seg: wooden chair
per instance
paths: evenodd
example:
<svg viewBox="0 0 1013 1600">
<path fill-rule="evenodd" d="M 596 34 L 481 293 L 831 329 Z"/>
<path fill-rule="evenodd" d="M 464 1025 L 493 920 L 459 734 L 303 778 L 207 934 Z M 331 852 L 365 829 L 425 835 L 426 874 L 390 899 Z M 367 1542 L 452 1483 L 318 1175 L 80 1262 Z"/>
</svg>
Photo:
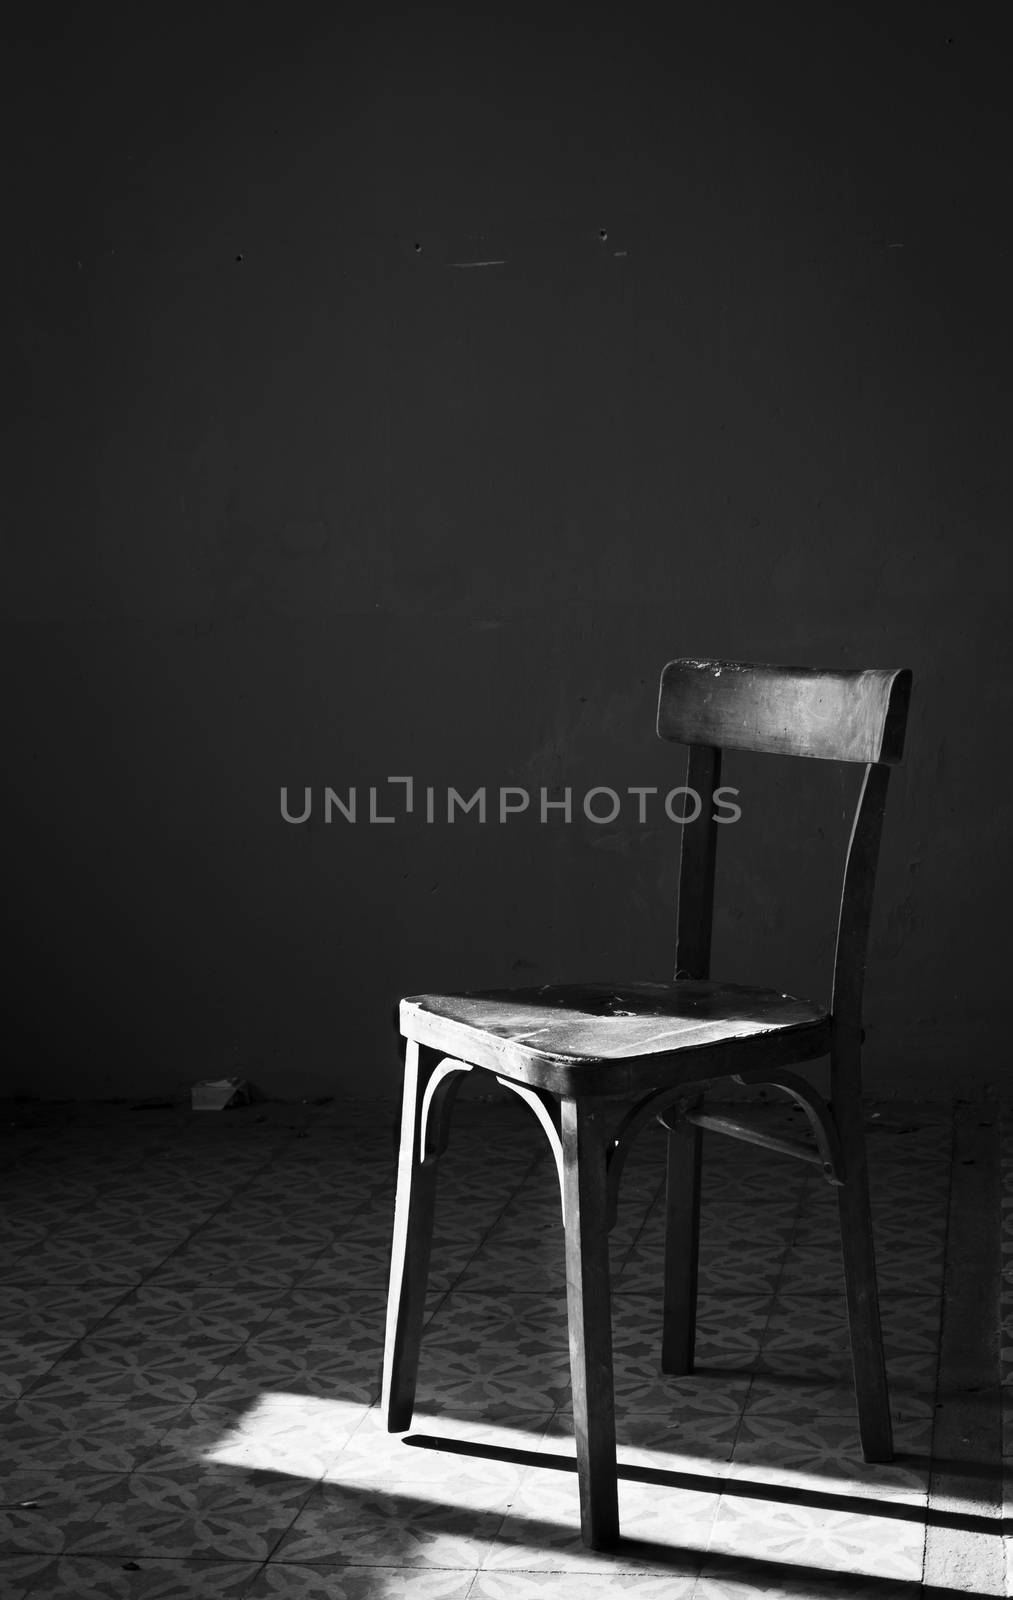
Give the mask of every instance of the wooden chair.
<svg viewBox="0 0 1013 1600">
<path fill-rule="evenodd" d="M 464 1071 L 483 1068 L 529 1104 L 544 1128 L 555 1158 L 562 1193 L 573 1402 L 583 1539 L 592 1548 L 606 1548 L 619 1537 L 608 1236 L 615 1219 L 618 1182 L 632 1141 L 648 1120 L 657 1116 L 669 1130 L 662 1370 L 673 1375 L 691 1372 L 694 1340 L 702 1128 L 712 1129 L 817 1163 L 837 1189 L 855 1386 L 863 1451 L 868 1461 L 891 1460 L 892 1437 L 877 1293 L 860 1088 L 863 983 L 873 889 L 890 767 L 901 758 L 911 681 L 908 670 L 829 671 L 683 659 L 670 662 L 662 673 L 657 723 L 659 737 L 689 746 L 687 786 L 704 800 L 699 818 L 682 828 L 675 977 L 671 983 L 564 986 L 410 998 L 400 1005 L 407 1050 L 382 1399 L 390 1432 L 408 1429 L 412 1417 L 432 1233 L 437 1162 L 446 1145 L 449 1112 Z M 720 782 L 721 747 L 864 764 L 865 772 L 846 857 L 829 1009 L 779 993 L 709 979 L 716 834 L 710 798 Z M 711 1115 L 703 1107 L 702 1090 L 729 1082 L 780 1089 L 806 1112 L 813 1142 L 775 1137 L 744 1115 Z M 830 1054 L 831 1103 L 791 1068 Z"/>
</svg>

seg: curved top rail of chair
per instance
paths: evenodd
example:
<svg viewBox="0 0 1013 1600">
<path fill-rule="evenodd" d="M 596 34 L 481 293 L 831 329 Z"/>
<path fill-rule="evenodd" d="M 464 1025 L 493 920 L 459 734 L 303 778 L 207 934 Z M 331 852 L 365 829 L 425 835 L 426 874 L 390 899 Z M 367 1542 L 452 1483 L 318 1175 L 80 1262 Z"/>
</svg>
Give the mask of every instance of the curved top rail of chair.
<svg viewBox="0 0 1013 1600">
<path fill-rule="evenodd" d="M 841 670 L 681 658 L 669 662 L 662 671 L 657 718 L 658 737 L 679 743 L 853 762 L 895 764 L 901 760 L 912 679 L 910 669 Z"/>
</svg>

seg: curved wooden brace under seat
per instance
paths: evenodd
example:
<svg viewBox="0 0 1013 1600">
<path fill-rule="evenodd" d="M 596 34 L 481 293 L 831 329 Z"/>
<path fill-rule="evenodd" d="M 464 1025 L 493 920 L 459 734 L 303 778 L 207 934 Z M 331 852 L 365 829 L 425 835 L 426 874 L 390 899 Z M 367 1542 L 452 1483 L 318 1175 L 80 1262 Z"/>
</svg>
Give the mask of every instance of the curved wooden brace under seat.
<svg viewBox="0 0 1013 1600">
<path fill-rule="evenodd" d="M 616 1221 L 619 1183 L 629 1150 L 642 1128 L 660 1108 L 680 1100 L 687 1104 L 699 1102 L 699 1094 L 687 1096 L 686 1085 L 650 1093 L 622 1115 L 607 1143 L 606 1160 L 606 1200 L 605 1213 L 606 1227 L 610 1232 Z M 528 1104 L 545 1132 L 555 1163 L 559 1184 L 564 1226 L 566 1222 L 564 1195 L 564 1160 L 561 1134 L 557 1121 L 559 1100 L 550 1092 L 498 1076 L 496 1080 Z"/>
<path fill-rule="evenodd" d="M 563 1221 L 565 1226 L 564 1182 L 562 1142 L 555 1115 L 558 1105 L 556 1099 L 546 1091 L 505 1078 L 497 1076 L 497 1082 L 513 1092 L 531 1108 L 545 1133 L 555 1162 L 560 1191 L 561 1207 L 563 1211 Z"/>
<path fill-rule="evenodd" d="M 803 1078 L 787 1070 L 778 1070 L 772 1075 L 769 1069 L 758 1068 L 734 1074 L 732 1080 L 744 1086 L 762 1085 L 779 1089 L 792 1099 L 805 1113 L 814 1137 L 827 1181 L 835 1186 L 843 1185 L 846 1176 L 842 1148 L 831 1108 L 815 1088 Z"/>
<path fill-rule="evenodd" d="M 699 1103 L 701 1091 L 683 1084 L 649 1093 L 629 1109 L 616 1128 L 611 1152 L 607 1159 L 607 1224 L 610 1229 L 616 1222 L 619 1184 L 628 1154 L 637 1137 L 647 1123 L 667 1109 L 677 1106 L 679 1119 L 688 1117 L 693 1107 Z"/>
<path fill-rule="evenodd" d="M 732 1080 L 744 1086 L 764 1085 L 781 1090 L 804 1111 L 815 1139 L 815 1149 L 799 1141 L 782 1138 L 748 1126 L 729 1116 L 720 1116 L 698 1110 L 703 1090 L 688 1084 L 653 1092 L 632 1106 L 616 1127 L 611 1153 L 607 1160 L 607 1213 L 609 1229 L 615 1224 L 619 1184 L 630 1148 L 646 1123 L 656 1117 L 665 1127 L 681 1120 L 747 1140 L 820 1166 L 829 1184 L 842 1186 L 845 1174 L 841 1144 L 829 1105 L 812 1085 L 794 1073 L 766 1068 L 734 1074 Z"/>
<path fill-rule="evenodd" d="M 687 1087 L 650 1096 L 627 1119 L 631 1138 L 652 1114 L 670 1129 L 676 1121 L 687 1121 L 703 1129 L 722 1133 L 819 1166 L 831 1186 L 843 1186 L 846 1177 L 844 1158 L 839 1134 L 830 1106 L 810 1083 L 790 1071 L 758 1068 L 730 1075 L 733 1082 L 749 1087 L 769 1087 L 781 1090 L 804 1111 L 814 1136 L 815 1148 L 801 1141 L 772 1134 L 742 1121 L 734 1116 L 697 1110 L 702 1094 L 687 1094 Z"/>
<path fill-rule="evenodd" d="M 424 1092 L 420 1111 L 419 1130 L 419 1160 L 421 1165 L 437 1159 L 446 1151 L 449 1137 L 449 1115 L 464 1074 L 472 1070 L 472 1066 L 448 1057 L 438 1062 L 429 1075 Z"/>
</svg>

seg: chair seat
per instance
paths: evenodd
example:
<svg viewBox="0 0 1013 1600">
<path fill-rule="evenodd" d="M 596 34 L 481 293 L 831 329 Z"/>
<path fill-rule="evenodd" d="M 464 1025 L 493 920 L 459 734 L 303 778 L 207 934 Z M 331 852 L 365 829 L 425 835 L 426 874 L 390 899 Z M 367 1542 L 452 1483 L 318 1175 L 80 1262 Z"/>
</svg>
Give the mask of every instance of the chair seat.
<svg viewBox="0 0 1013 1600">
<path fill-rule="evenodd" d="M 824 1009 L 806 1000 L 770 990 L 688 979 L 665 983 L 575 984 L 411 997 L 401 1002 L 401 1030 L 405 1036 L 467 1062 L 557 1093 L 623 1093 L 633 1088 L 701 1081 L 772 1060 L 779 1064 L 815 1058 L 829 1050 L 829 1017 Z"/>
</svg>

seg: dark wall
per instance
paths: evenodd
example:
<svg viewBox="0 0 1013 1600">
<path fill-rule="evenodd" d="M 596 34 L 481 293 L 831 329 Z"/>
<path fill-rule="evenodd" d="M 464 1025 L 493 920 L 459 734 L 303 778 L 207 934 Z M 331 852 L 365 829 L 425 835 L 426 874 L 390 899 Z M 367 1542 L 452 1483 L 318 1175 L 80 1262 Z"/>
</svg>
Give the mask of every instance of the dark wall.
<svg viewBox="0 0 1013 1600">
<path fill-rule="evenodd" d="M 398 1073 L 393 1001 L 426 988 L 669 971 L 677 832 L 657 805 L 641 827 L 630 802 L 615 825 L 323 822 L 321 794 L 408 774 L 436 788 L 626 785 L 681 783 L 684 757 L 652 737 L 657 673 L 676 653 L 915 669 L 909 755 L 891 794 L 868 987 L 870 1078 L 886 1090 L 943 1093 L 999 1081 L 1008 949 L 1010 377 L 1009 100 L 998 8 L 750 5 L 579 13 L 301 10 L 42 14 L 12 45 L 9 148 L 21 157 L 8 201 L 7 308 L 13 315 L 3 639 L 13 714 L 5 739 L 10 800 L 8 1093 L 139 1096 L 240 1069 L 275 1094 L 391 1093 Z M 832 870 L 854 774 L 747 758 L 730 765 L 746 815 L 726 832 L 715 969 L 822 992 L 829 974 Z M 309 823 L 282 821 L 280 787 L 315 789 Z"/>
</svg>

